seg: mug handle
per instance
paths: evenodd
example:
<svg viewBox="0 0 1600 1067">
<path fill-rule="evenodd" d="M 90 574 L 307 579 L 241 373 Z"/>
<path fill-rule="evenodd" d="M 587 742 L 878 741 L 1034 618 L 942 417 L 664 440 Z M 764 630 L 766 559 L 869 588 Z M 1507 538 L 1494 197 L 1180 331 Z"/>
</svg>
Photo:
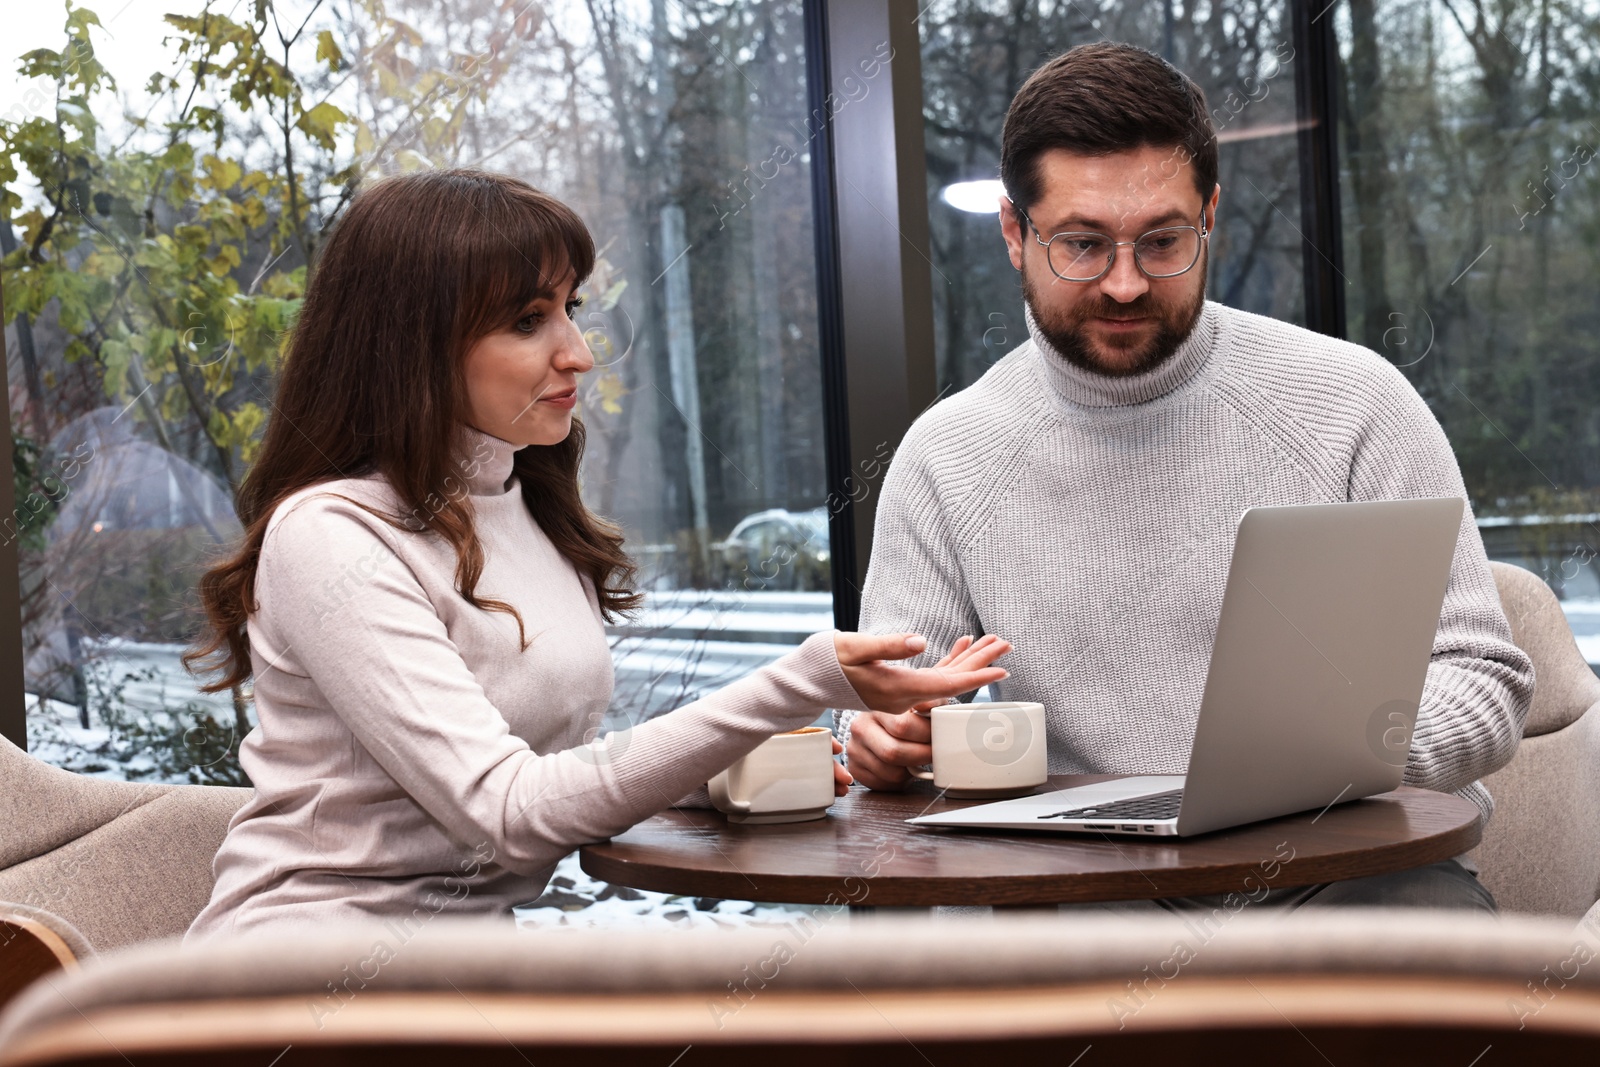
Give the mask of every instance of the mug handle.
<svg viewBox="0 0 1600 1067">
<path fill-rule="evenodd" d="M 707 790 L 714 807 L 726 813 L 749 814 L 753 808 L 748 801 L 738 800 L 728 795 L 728 770 L 724 769 L 707 782 Z"/>
</svg>

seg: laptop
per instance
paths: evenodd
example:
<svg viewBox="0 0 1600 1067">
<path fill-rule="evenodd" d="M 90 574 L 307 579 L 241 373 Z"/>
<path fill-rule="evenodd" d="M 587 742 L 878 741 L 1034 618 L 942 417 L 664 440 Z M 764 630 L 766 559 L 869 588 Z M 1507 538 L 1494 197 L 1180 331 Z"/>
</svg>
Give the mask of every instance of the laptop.
<svg viewBox="0 0 1600 1067">
<path fill-rule="evenodd" d="M 1321 809 L 1392 790 L 1401 784 L 1464 509 L 1462 498 L 1251 507 L 1240 518 L 1186 775 L 1139 775 L 908 819 L 922 826 L 1155 836 L 1190 836 L 1301 811 Z"/>
</svg>

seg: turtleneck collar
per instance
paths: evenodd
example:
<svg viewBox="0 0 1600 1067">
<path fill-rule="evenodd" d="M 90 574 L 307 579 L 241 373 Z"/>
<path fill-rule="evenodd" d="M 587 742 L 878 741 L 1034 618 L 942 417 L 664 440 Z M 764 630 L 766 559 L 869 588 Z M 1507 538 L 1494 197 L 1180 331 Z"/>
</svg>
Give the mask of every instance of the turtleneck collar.
<svg viewBox="0 0 1600 1067">
<path fill-rule="evenodd" d="M 501 496 L 508 491 L 507 481 L 511 478 L 514 454 L 522 447 L 464 424 L 465 451 L 459 461 L 461 470 L 473 496 Z"/>
<path fill-rule="evenodd" d="M 1041 372 L 1046 381 L 1061 400 L 1080 407 L 1109 408 L 1142 404 L 1169 394 L 1191 380 L 1206 364 L 1214 346 L 1218 323 L 1217 307 L 1207 299 L 1192 331 L 1169 359 L 1150 371 L 1126 377 L 1112 377 L 1085 370 L 1068 362 L 1041 333 L 1031 308 L 1025 305 L 1025 317 L 1030 336 L 1038 353 Z"/>
</svg>

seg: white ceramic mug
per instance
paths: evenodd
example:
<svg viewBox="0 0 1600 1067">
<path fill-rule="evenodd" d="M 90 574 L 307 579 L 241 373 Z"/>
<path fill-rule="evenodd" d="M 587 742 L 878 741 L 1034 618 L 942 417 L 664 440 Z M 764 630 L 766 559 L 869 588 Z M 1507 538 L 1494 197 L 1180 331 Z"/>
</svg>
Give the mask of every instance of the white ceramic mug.
<svg viewBox="0 0 1600 1067">
<path fill-rule="evenodd" d="M 933 758 L 931 771 L 911 770 L 912 776 L 930 781 L 953 797 L 983 798 L 1025 795 L 1048 780 L 1044 708 L 1038 702 L 995 702 L 936 706 L 931 712 Z"/>
<path fill-rule="evenodd" d="M 809 727 L 772 736 L 708 782 L 708 791 L 713 805 L 735 823 L 760 824 L 795 822 L 822 818 L 835 799 L 832 731 L 822 727 Z"/>
</svg>

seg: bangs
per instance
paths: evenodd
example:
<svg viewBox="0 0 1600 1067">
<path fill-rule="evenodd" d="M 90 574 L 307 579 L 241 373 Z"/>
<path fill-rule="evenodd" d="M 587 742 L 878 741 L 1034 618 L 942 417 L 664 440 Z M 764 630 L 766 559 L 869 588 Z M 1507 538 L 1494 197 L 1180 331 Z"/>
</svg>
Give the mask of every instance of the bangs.
<svg viewBox="0 0 1600 1067">
<path fill-rule="evenodd" d="M 521 183 L 502 187 L 495 203 L 483 205 L 475 253 L 463 264 L 461 294 L 465 344 L 508 325 L 525 315 L 533 301 L 552 298 L 569 273 L 574 277 L 574 287 L 581 286 L 593 270 L 596 254 L 592 237 L 582 220 L 569 207 Z"/>
</svg>

